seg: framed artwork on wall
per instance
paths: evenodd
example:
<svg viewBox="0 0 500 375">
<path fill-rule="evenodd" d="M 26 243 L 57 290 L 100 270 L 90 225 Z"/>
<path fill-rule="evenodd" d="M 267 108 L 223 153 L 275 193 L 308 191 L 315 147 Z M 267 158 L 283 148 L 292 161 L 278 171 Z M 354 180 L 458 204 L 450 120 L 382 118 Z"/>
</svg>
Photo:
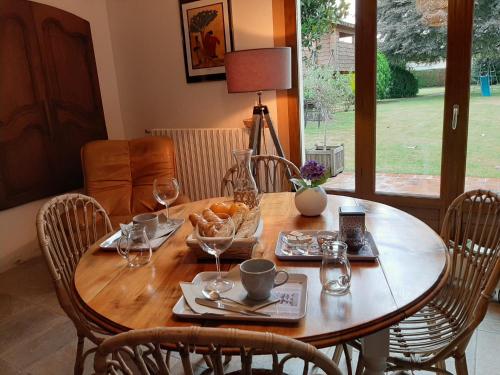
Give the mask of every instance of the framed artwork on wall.
<svg viewBox="0 0 500 375">
<path fill-rule="evenodd" d="M 233 50 L 233 41 L 231 17 L 230 0 L 180 0 L 180 7 L 184 54 L 186 79 L 188 83 L 217 80 L 225 80 L 224 54 Z"/>
</svg>

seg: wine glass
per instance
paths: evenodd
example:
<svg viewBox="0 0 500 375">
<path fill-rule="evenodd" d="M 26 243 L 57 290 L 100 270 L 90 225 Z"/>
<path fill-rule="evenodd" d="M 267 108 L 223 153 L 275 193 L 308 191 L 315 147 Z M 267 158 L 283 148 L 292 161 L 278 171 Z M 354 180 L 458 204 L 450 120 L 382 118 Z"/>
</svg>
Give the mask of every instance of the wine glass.
<svg viewBox="0 0 500 375">
<path fill-rule="evenodd" d="M 179 183 L 175 178 L 171 177 L 162 177 L 154 179 L 153 184 L 153 195 L 157 202 L 165 206 L 166 210 L 167 224 L 170 220 L 169 213 L 169 206 L 178 198 L 179 194 Z"/>
<path fill-rule="evenodd" d="M 235 231 L 234 223 L 230 215 L 220 213 L 222 214 L 218 214 L 219 220 L 210 222 L 199 222 L 196 227 L 195 232 L 195 237 L 199 242 L 203 250 L 216 258 L 217 273 L 217 277 L 206 284 L 205 289 L 207 291 L 215 291 L 219 293 L 222 293 L 229 290 L 234 287 L 234 282 L 223 278 L 221 274 L 220 265 L 220 255 L 231 246 L 234 239 Z"/>
</svg>

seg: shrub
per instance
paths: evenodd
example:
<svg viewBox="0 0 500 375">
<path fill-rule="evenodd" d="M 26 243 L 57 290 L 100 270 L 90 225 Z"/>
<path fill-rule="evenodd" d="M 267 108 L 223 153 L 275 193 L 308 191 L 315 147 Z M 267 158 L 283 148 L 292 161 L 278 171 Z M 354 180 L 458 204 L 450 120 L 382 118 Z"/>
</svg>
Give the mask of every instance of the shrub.
<svg viewBox="0 0 500 375">
<path fill-rule="evenodd" d="M 413 73 L 416 78 L 418 82 L 418 88 L 433 87 L 441 87 L 445 85 L 445 81 L 446 69 L 430 69 L 426 70 L 413 71 Z"/>
<path fill-rule="evenodd" d="M 354 93 L 351 87 L 351 81 L 349 75 L 341 74 L 333 69 L 333 67 L 326 65 L 320 65 L 308 63 L 304 67 L 303 80 L 304 100 L 313 102 L 316 108 L 322 111 L 325 117 L 330 117 L 335 112 L 341 110 L 349 110 L 354 103 Z"/>
<path fill-rule="evenodd" d="M 389 86 L 389 90 L 388 95 L 389 98 L 398 98 L 415 97 L 418 92 L 418 84 L 417 80 L 413 74 L 408 70 L 400 66 L 396 65 L 390 65 L 391 73 L 391 82 Z"/>
<path fill-rule="evenodd" d="M 384 99 L 388 97 L 389 88 L 391 80 L 391 72 L 389 64 L 387 59 L 385 55 L 381 52 L 377 52 L 377 58 L 376 81 L 376 91 L 377 99 Z"/>
</svg>

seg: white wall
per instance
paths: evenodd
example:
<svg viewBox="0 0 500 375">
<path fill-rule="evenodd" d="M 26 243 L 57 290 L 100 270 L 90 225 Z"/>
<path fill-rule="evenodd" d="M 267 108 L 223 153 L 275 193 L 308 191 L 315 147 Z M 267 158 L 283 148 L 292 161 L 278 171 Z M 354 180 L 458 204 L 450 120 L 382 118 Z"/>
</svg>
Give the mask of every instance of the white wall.
<svg viewBox="0 0 500 375">
<path fill-rule="evenodd" d="M 164 127 L 178 128 L 183 127 L 242 127 L 242 119 L 251 117 L 252 107 L 255 101 L 256 94 L 227 94 L 226 81 L 194 83 L 186 84 L 185 75 L 179 4 L 178 0 L 150 0 L 146 2 L 135 0 L 108 0 L 108 14 L 124 125 L 126 136 L 131 138 L 143 136 L 145 128 Z M 235 50 L 274 46 L 273 35 L 272 0 L 232 0 L 232 9 Z M 272 115 L 276 113 L 275 92 L 265 92 L 263 99 L 270 108 Z"/>
<path fill-rule="evenodd" d="M 117 85 L 109 30 L 106 4 L 104 0 L 37 0 L 37 2 L 54 6 L 79 16 L 90 22 L 101 93 L 108 133 L 109 138 L 124 138 L 124 132 Z M 37 211 L 46 200 L 40 200 L 0 212 L 0 272 L 7 269 L 20 262 L 40 254 L 36 237 L 35 220 Z"/>
<path fill-rule="evenodd" d="M 255 98 L 255 94 L 227 94 L 225 81 L 187 84 L 185 78 L 178 0 L 42 0 L 37 1 L 54 6 L 80 16 L 90 22 L 104 111 L 109 137 L 113 139 L 143 137 L 145 128 L 160 127 L 242 127 L 242 119 L 250 117 Z M 36 213 L 45 200 L 41 200 L 0 212 L 0 273 L 16 264 L 39 254 L 35 225 Z M 268 0 L 232 0 L 235 50 L 273 46 L 272 2 Z M 272 114 L 276 114 L 275 92 L 265 92 L 263 98 Z"/>
</svg>

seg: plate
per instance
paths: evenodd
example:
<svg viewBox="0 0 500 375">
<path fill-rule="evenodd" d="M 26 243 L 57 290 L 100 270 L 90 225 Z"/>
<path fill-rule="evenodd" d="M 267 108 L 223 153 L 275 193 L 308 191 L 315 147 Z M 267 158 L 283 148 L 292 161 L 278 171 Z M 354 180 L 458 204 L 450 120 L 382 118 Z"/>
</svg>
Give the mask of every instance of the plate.
<svg viewBox="0 0 500 375">
<path fill-rule="evenodd" d="M 187 287 L 190 292 L 190 304 L 183 295 L 173 307 L 173 314 L 181 318 L 194 319 L 205 319 L 251 321 L 274 322 L 297 322 L 305 316 L 307 303 L 307 288 L 308 280 L 305 274 L 295 274 L 289 273 L 289 279 L 287 283 L 273 289 L 270 299 L 281 299 L 278 303 L 263 308 L 257 311 L 269 314 L 271 316 L 246 316 L 241 314 L 223 311 L 199 305 L 194 302 L 194 297 L 204 298 L 201 291 L 206 282 L 216 277 L 217 272 L 201 272 L 189 283 L 184 283 L 183 288 Z M 223 272 L 223 276 L 230 278 L 234 281 L 235 285 L 231 290 L 221 295 L 238 300 L 245 301 L 246 293 L 239 278 L 239 267 L 235 267 L 237 271 Z M 266 301 L 255 301 L 259 304 Z M 227 277 L 230 273 L 234 277 Z"/>
<path fill-rule="evenodd" d="M 278 259 L 286 261 L 322 261 L 322 254 L 317 241 L 317 233 L 323 231 L 315 230 L 300 230 L 300 232 L 313 238 L 310 252 L 298 246 L 298 251 L 289 250 L 287 247 L 285 236 L 294 231 L 283 231 L 279 233 L 278 240 L 275 249 L 275 254 Z M 373 238 L 370 232 L 366 231 L 365 234 L 365 245 L 356 253 L 347 251 L 348 259 L 351 261 L 375 261 L 378 257 L 379 253 Z M 336 233 L 338 237 L 338 231 L 331 231 Z"/>
<path fill-rule="evenodd" d="M 168 223 L 166 216 L 160 213 L 159 218 L 159 222 L 154 238 L 150 240 L 152 250 L 156 250 L 186 221 L 183 219 L 171 218 Z M 100 244 L 100 248 L 104 250 L 111 251 L 116 251 L 116 244 L 118 240 L 122 235 L 122 231 L 118 230 Z M 127 224 L 130 225 L 131 223 Z"/>
</svg>

